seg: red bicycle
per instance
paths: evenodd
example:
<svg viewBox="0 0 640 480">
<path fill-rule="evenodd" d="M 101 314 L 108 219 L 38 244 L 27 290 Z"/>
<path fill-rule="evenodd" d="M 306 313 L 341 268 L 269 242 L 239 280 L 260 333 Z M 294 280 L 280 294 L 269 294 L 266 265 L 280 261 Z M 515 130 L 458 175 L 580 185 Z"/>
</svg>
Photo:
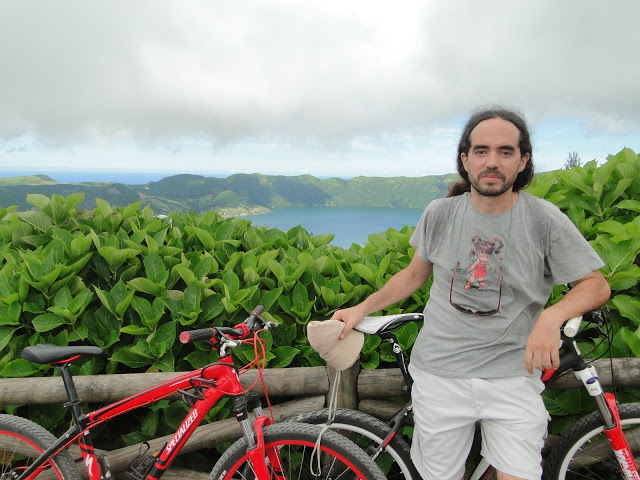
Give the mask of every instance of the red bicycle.
<svg viewBox="0 0 640 480">
<path fill-rule="evenodd" d="M 82 413 L 82 402 L 78 397 L 69 367 L 71 362 L 81 357 L 103 355 L 102 349 L 94 346 L 57 346 L 42 344 L 23 349 L 22 357 L 32 362 L 52 365 L 60 372 L 69 400 L 65 405 L 71 412 L 72 426 L 58 439 L 42 427 L 22 417 L 0 414 L 0 480 L 18 480 L 50 477 L 74 480 L 82 478 L 80 472 L 68 449 L 71 444 L 78 442 L 88 478 L 92 480 L 110 479 L 111 473 L 107 455 L 95 453 L 91 433 L 93 428 L 122 414 L 178 393 L 191 409 L 169 442 L 156 455 L 145 452 L 131 463 L 126 473 L 135 480 L 159 479 L 179 454 L 182 448 L 209 411 L 224 396 L 232 397 L 234 414 L 242 426 L 243 436 L 222 455 L 211 471 L 210 478 L 217 480 L 238 479 L 266 480 L 334 478 L 357 478 L 365 480 L 381 480 L 385 478 L 370 458 L 354 444 L 340 435 L 317 426 L 288 422 L 272 425 L 269 417 L 263 415 L 259 397 L 244 389 L 238 376 L 255 364 L 238 369 L 233 363 L 229 351 L 242 343 L 252 343 L 256 351 L 257 364 L 264 355 L 264 343 L 256 334 L 274 325 L 261 319 L 262 307 L 258 306 L 244 322 L 233 328 L 218 327 L 182 332 L 179 340 L 184 343 L 207 341 L 219 352 L 219 361 L 157 385 L 130 397 L 86 414 Z"/>
</svg>

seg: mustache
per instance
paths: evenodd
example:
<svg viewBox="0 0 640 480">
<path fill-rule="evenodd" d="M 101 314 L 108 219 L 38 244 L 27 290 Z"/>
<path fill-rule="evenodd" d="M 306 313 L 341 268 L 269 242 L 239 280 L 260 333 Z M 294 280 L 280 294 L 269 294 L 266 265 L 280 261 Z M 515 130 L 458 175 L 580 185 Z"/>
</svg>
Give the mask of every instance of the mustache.
<svg viewBox="0 0 640 480">
<path fill-rule="evenodd" d="M 500 172 L 497 168 L 488 168 L 482 171 L 481 171 L 479 175 L 478 176 L 479 178 L 483 177 L 487 175 L 496 176 L 500 178 L 500 179 L 504 181 L 506 179 L 505 175 Z"/>
</svg>

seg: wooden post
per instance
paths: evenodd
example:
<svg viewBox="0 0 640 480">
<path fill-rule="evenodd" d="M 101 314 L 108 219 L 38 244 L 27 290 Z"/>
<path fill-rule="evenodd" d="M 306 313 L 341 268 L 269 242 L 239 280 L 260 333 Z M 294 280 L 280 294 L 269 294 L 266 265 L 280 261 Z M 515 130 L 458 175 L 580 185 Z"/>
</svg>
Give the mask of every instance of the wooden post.
<svg viewBox="0 0 640 480">
<path fill-rule="evenodd" d="M 327 373 L 329 380 L 329 390 L 327 396 L 327 405 L 328 407 L 334 391 L 337 387 L 337 407 L 357 410 L 359 401 L 357 384 L 360 371 L 360 365 L 357 361 L 353 366 L 341 372 L 340 383 L 336 385 L 336 375 L 337 371 L 333 368 L 327 365 Z"/>
</svg>

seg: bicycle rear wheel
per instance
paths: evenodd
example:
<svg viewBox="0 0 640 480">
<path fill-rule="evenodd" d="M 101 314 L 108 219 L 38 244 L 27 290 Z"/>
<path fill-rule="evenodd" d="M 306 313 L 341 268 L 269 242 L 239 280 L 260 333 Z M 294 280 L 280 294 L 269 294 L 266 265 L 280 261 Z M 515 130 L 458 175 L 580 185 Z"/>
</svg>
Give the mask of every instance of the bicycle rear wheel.
<svg viewBox="0 0 640 480">
<path fill-rule="evenodd" d="M 602 418 L 595 412 L 583 418 L 564 433 L 556 445 L 554 445 L 544 463 L 544 472 L 543 479 L 548 480 L 594 479 L 620 479 L 627 478 L 622 474 L 619 464 L 606 436 L 603 432 Z M 618 405 L 618 409 L 624 434 L 631 449 L 636 462 L 640 461 L 640 403 Z"/>
<path fill-rule="evenodd" d="M 321 455 L 319 467 L 317 457 L 314 453 L 314 448 L 322 427 L 314 425 L 287 422 L 269 426 L 263 428 L 264 436 L 265 450 L 278 449 L 281 465 L 269 465 L 269 460 L 265 459 L 270 471 L 270 478 L 275 478 L 276 472 L 288 479 L 313 480 L 335 478 L 371 480 L 385 480 L 384 476 L 374 463 L 361 449 L 341 435 L 329 430 L 323 433 L 320 448 Z M 240 438 L 222 456 L 211 471 L 209 480 L 256 480 L 257 478 L 248 457 L 246 439 Z M 321 471 L 317 476 L 318 467 Z"/>
<path fill-rule="evenodd" d="M 388 425 L 373 416 L 355 410 L 343 409 L 337 409 L 330 428 L 335 431 L 344 435 L 354 441 L 371 456 L 389 480 L 419 480 L 420 476 L 413 465 L 410 454 L 410 448 L 406 441 L 399 435 L 394 435 L 386 445 L 382 443 L 392 431 Z M 290 420 L 294 421 L 319 425 L 326 424 L 329 413 L 329 409 L 320 409 L 299 415 Z"/>
<path fill-rule="evenodd" d="M 24 418 L 0 413 L 0 480 L 10 479 L 16 477 L 30 465 L 56 440 L 52 434 L 40 426 Z M 70 480 L 80 480 L 80 476 L 68 451 L 64 450 L 46 462 L 35 475 L 29 478 L 54 478 Z"/>
</svg>

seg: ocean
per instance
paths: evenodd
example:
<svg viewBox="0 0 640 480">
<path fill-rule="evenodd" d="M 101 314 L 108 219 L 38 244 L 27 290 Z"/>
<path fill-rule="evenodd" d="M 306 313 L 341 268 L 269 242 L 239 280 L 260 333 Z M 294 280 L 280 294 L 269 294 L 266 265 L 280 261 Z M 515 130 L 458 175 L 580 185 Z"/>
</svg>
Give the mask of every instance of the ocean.
<svg viewBox="0 0 640 480">
<path fill-rule="evenodd" d="M 420 218 L 422 209 L 398 208 L 352 207 L 289 207 L 276 209 L 266 214 L 244 216 L 243 218 L 251 220 L 253 225 L 280 229 L 286 231 L 293 227 L 300 225 L 311 234 L 318 235 L 331 232 L 335 237 L 332 244 L 348 249 L 352 243 L 362 245 L 368 241 L 369 234 L 381 233 L 390 228 L 400 229 L 406 225 L 415 226 Z"/>
</svg>

